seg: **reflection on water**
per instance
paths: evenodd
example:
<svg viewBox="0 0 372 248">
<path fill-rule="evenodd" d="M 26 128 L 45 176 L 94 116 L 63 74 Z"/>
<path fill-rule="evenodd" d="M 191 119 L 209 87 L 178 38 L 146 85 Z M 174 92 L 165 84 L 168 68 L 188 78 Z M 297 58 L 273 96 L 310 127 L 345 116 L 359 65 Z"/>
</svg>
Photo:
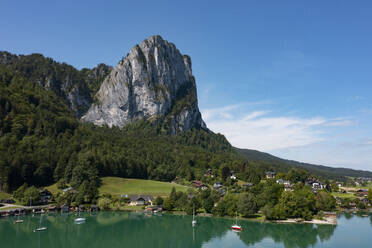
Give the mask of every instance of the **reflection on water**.
<svg viewBox="0 0 372 248">
<path fill-rule="evenodd" d="M 193 228 L 191 224 L 192 218 L 188 216 L 165 215 L 159 216 L 147 216 L 141 213 L 119 212 L 102 212 L 95 215 L 84 214 L 87 219 L 85 223 L 78 225 L 74 225 L 75 214 L 64 215 L 54 214 L 43 216 L 43 225 L 48 227 L 48 231 L 36 233 L 31 232 L 39 225 L 40 216 L 26 216 L 23 224 L 13 224 L 14 218 L 0 219 L 0 246 L 13 248 L 18 247 L 91 247 L 105 247 L 109 248 L 124 247 L 251 247 L 283 247 L 287 248 L 298 247 L 302 248 L 313 247 L 345 247 L 341 241 L 345 236 L 358 231 L 358 225 L 364 227 L 361 223 L 366 222 L 371 232 L 372 217 L 353 216 L 348 214 L 339 217 L 339 226 L 328 225 L 298 224 L 279 224 L 241 221 L 244 232 L 235 233 L 230 230 L 234 221 L 229 219 L 199 217 L 197 226 Z M 354 235 L 358 242 L 358 247 L 368 247 L 369 242 L 372 242 L 370 235 L 362 239 Z"/>
</svg>

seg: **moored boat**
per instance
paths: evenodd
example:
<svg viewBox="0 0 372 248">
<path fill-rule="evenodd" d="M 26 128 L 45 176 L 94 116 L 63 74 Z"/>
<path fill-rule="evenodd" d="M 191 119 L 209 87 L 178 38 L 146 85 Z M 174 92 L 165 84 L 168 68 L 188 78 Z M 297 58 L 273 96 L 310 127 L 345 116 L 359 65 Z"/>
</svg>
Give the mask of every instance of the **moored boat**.
<svg viewBox="0 0 372 248">
<path fill-rule="evenodd" d="M 44 231 L 47 230 L 47 227 L 42 227 L 35 229 L 34 232 Z"/>
<path fill-rule="evenodd" d="M 42 216 L 41 214 L 40 219 L 39 226 L 36 230 L 35 228 L 33 232 L 38 232 L 47 230 L 47 227 L 43 227 L 41 226 L 43 214 Z"/>
<path fill-rule="evenodd" d="M 195 214 L 194 205 L 193 207 L 193 215 L 192 226 L 196 226 L 197 222 L 195 219 Z"/>
<path fill-rule="evenodd" d="M 236 220 L 235 225 L 232 225 L 232 230 L 234 231 L 238 231 L 239 232 L 243 230 L 241 226 L 239 224 L 238 226 L 237 212 L 236 213 Z"/>
<path fill-rule="evenodd" d="M 81 223 L 86 221 L 86 218 L 80 217 L 78 218 L 77 218 L 74 220 L 76 224 L 77 223 Z"/>
</svg>

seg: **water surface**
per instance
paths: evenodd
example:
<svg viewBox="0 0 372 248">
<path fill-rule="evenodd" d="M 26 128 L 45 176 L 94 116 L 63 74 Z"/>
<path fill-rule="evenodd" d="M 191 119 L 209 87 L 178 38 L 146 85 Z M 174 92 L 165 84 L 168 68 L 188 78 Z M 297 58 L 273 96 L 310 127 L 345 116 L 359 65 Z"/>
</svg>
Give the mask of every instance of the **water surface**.
<svg viewBox="0 0 372 248">
<path fill-rule="evenodd" d="M 87 218 L 86 222 L 80 225 L 74 224 L 74 220 L 77 216 L 73 214 L 64 215 L 56 214 L 40 215 L 22 217 L 25 223 L 20 224 L 12 224 L 17 217 L 6 218 L 0 219 L 0 248 L 7 248 L 25 247 L 30 248 L 45 248 L 49 247 L 68 248 L 87 247 L 91 248 L 100 247 L 108 248 L 137 247 L 210 247 L 217 248 L 222 247 L 226 248 L 231 247 L 283 247 L 287 248 L 298 247 L 304 248 L 311 247 L 328 247 L 332 248 L 361 247 L 372 247 L 372 216 L 364 217 L 360 215 L 339 215 L 337 226 L 327 225 L 301 224 L 279 224 L 242 221 L 240 223 L 244 230 L 238 234 L 230 230 L 234 220 L 219 218 L 197 217 L 198 223 L 194 229 L 191 225 L 192 217 L 188 216 L 167 215 L 157 216 L 147 216 L 142 213 L 124 212 L 101 212 L 93 215 L 86 213 L 80 215 Z M 43 232 L 32 232 L 39 226 L 41 218 L 41 226 L 47 226 L 47 230 Z"/>
</svg>

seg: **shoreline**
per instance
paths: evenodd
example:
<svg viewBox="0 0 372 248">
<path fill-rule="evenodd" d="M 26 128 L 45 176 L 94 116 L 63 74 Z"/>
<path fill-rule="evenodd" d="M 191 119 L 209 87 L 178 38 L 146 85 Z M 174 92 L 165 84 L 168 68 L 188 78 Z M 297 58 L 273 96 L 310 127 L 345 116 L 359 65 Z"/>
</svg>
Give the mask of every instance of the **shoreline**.
<svg viewBox="0 0 372 248">
<path fill-rule="evenodd" d="M 254 218 L 249 218 L 241 217 L 240 220 L 265 223 L 288 224 L 305 224 L 328 225 L 337 225 L 337 215 L 344 213 L 350 213 L 354 214 L 359 213 L 372 213 L 372 207 L 371 209 L 357 210 L 345 209 L 334 212 L 332 214 L 328 215 L 321 220 L 319 219 L 305 220 L 298 218 L 291 218 L 283 220 L 265 220 L 263 216 L 258 216 Z M 7 216 L 1 216 L 1 212 L 12 212 L 19 209 L 26 210 L 23 214 L 27 215 L 33 213 L 30 211 L 26 211 L 32 209 L 32 207 L 21 207 L 18 205 L 19 208 L 5 209 L 4 210 L 0 209 L 0 218 L 9 217 Z M 147 213 L 142 209 L 132 209 L 126 208 L 128 209 L 116 210 L 103 210 L 101 211 L 114 212 L 136 212 Z M 202 217 L 218 218 L 229 219 L 234 219 L 233 217 L 227 216 L 214 216 L 208 213 L 201 213 L 196 215 Z M 163 213 L 175 215 L 188 215 L 183 211 L 163 211 Z M 42 213 L 43 214 L 52 213 L 57 213 L 60 211 L 46 211 Z M 76 213 L 76 211 L 70 211 L 67 213 Z M 39 212 L 33 214 L 41 214 L 41 213 Z M 83 212 L 89 212 L 88 210 Z"/>
<path fill-rule="evenodd" d="M 255 222 L 267 223 L 286 224 L 307 224 L 328 225 L 337 225 L 337 214 L 335 214 L 335 216 L 326 217 L 325 216 L 323 220 L 316 219 L 308 220 L 307 221 L 302 219 L 296 218 L 291 218 L 283 220 L 270 220 L 260 219 L 260 217 L 256 218 L 247 218 L 241 217 L 240 220 Z M 206 217 L 216 218 L 229 219 L 234 219 L 233 217 L 227 216 L 222 217 L 218 216 L 214 216 L 211 214 L 202 213 L 195 216 Z M 184 212 L 180 211 L 171 212 L 167 211 L 163 211 L 168 214 L 179 215 L 188 215 Z"/>
<path fill-rule="evenodd" d="M 308 221 L 300 219 L 295 218 L 291 219 L 282 220 L 272 221 L 275 223 L 279 223 L 296 224 L 305 224 L 303 223 L 309 224 L 326 225 L 337 225 L 337 217 L 327 217 L 329 218 L 325 218 L 322 220 L 316 219 L 308 220 Z"/>
</svg>

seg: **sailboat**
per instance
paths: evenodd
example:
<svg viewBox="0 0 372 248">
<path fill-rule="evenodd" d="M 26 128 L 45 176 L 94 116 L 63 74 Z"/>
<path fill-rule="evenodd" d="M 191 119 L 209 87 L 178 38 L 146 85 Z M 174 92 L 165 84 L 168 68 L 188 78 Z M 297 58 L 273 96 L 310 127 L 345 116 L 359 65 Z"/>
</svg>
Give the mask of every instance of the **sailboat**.
<svg viewBox="0 0 372 248">
<path fill-rule="evenodd" d="M 241 226 L 239 225 L 238 224 L 237 211 L 236 213 L 236 220 L 235 225 L 232 225 L 232 230 L 237 231 L 239 232 L 243 230 Z"/>
<path fill-rule="evenodd" d="M 81 224 L 85 222 L 86 220 L 87 219 L 83 217 L 79 217 L 80 215 L 80 210 L 79 208 L 78 217 L 79 218 L 75 218 L 74 222 L 76 223 L 74 224 Z"/>
<path fill-rule="evenodd" d="M 24 222 L 24 220 L 19 218 L 20 214 L 18 214 L 17 220 L 15 220 L 14 224 L 19 224 Z"/>
<path fill-rule="evenodd" d="M 195 210 L 193 205 L 193 215 L 192 226 L 194 226 L 198 223 L 197 222 L 195 219 Z"/>
<path fill-rule="evenodd" d="M 40 217 L 39 227 L 33 231 L 36 232 L 43 231 L 47 230 L 47 227 L 43 227 L 41 226 L 42 218 L 42 214 Z"/>
</svg>

